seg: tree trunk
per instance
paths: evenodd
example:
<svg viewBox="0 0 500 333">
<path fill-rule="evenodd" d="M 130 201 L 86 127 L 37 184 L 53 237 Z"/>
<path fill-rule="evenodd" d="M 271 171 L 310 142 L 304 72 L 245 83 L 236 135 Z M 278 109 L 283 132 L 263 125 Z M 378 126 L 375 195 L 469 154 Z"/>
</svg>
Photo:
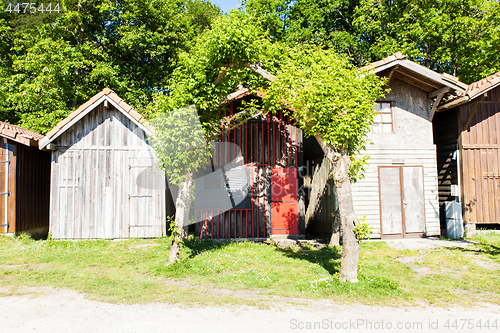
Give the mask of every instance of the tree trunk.
<svg viewBox="0 0 500 333">
<path fill-rule="evenodd" d="M 166 266 L 179 262 L 179 255 L 182 239 L 186 237 L 186 233 L 185 228 L 188 224 L 189 213 L 191 204 L 192 193 L 193 175 L 192 173 L 188 173 L 180 186 L 175 205 L 176 206 L 175 227 L 172 233 L 172 241 L 169 255 L 169 259 Z"/>
<path fill-rule="evenodd" d="M 323 150 L 326 156 L 332 164 L 335 184 L 337 192 L 337 197 L 342 228 L 342 252 L 341 265 L 339 277 L 340 281 L 357 282 L 357 269 L 359 257 L 359 242 L 354 232 L 354 228 L 359 223 L 354 211 L 351 188 L 351 184 L 349 174 L 350 158 L 347 149 L 343 149 L 336 150 L 331 146 L 325 143 L 321 137 L 317 134 L 316 138 Z"/>
</svg>

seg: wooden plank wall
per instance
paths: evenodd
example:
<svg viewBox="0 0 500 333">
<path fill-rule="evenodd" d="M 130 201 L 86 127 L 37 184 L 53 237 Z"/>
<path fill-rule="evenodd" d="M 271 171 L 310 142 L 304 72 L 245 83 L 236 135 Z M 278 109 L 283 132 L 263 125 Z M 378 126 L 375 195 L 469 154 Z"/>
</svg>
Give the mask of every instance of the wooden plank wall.
<svg viewBox="0 0 500 333">
<path fill-rule="evenodd" d="M 309 233 L 313 234 L 322 238 L 329 240 L 332 234 L 333 216 L 338 206 L 334 182 L 331 176 L 331 164 L 327 158 L 325 158 L 306 161 L 309 163 L 314 162 L 314 164 L 309 166 L 311 169 L 307 178 L 307 184 L 305 184 L 309 191 L 309 198 L 306 213 L 306 227 Z"/>
<path fill-rule="evenodd" d="M 500 86 L 487 93 L 487 97 L 479 105 L 467 128 L 461 132 L 460 141 L 462 164 L 463 194 L 462 206 L 465 223 L 483 224 L 500 223 Z M 474 104 L 459 108 L 459 122 L 463 128 Z"/>
<path fill-rule="evenodd" d="M 433 119 L 433 126 L 434 140 L 437 150 L 437 162 L 438 182 L 440 217 L 440 223 L 443 235 L 446 228 L 446 218 L 444 210 L 444 201 L 457 201 L 457 197 L 451 195 L 451 185 L 458 185 L 458 178 L 457 165 L 459 158 L 457 154 L 453 160 L 454 153 L 458 148 L 458 138 L 459 134 L 458 127 L 457 109 L 453 109 L 442 112 L 436 113 Z"/>
<path fill-rule="evenodd" d="M 424 172 L 424 188 L 426 231 L 427 235 L 440 235 L 438 190 L 437 181 L 436 153 L 436 149 L 434 145 L 429 146 L 393 148 L 378 148 L 368 145 L 367 151 L 363 154 L 370 156 L 365 174 L 365 178 L 355 183 L 352 187 L 354 206 L 355 212 L 359 218 L 366 216 L 366 222 L 373 227 L 373 238 L 380 238 L 380 210 L 379 191 L 378 166 L 389 166 L 393 165 L 393 161 L 403 160 L 405 165 L 418 166 L 422 165 Z"/>
<path fill-rule="evenodd" d="M 54 238 L 78 239 L 83 238 L 119 238 L 138 237 L 142 238 L 163 236 L 166 232 L 165 215 L 165 178 L 162 172 L 156 169 L 153 151 L 147 142 L 144 131 L 123 114 L 112 107 L 108 109 L 101 105 L 88 114 L 54 142 L 58 149 L 52 154 L 50 231 Z M 137 185 L 142 182 L 142 187 Z"/>
<path fill-rule="evenodd" d="M 295 168 L 302 165 L 302 134 L 301 130 L 292 125 L 289 117 L 281 113 L 277 115 L 269 115 L 250 121 L 219 137 L 219 142 L 228 142 L 233 143 L 241 147 L 241 155 L 244 159 L 237 159 L 237 152 L 233 150 L 217 152 L 213 159 L 214 167 L 227 165 L 231 167 L 243 165 L 252 170 L 251 174 L 253 178 L 252 191 L 252 199 L 253 203 L 249 218 L 251 225 L 246 228 L 234 226 L 241 226 L 246 220 L 247 212 L 242 212 L 243 220 L 239 217 L 240 211 L 230 212 L 224 215 L 225 233 L 213 233 L 211 219 L 222 222 L 222 217 L 218 218 L 217 214 L 222 212 L 202 210 L 196 210 L 197 216 L 209 217 L 211 221 L 206 221 L 207 228 L 201 229 L 201 225 L 204 221 L 195 224 L 195 233 L 197 237 L 206 238 L 244 238 L 251 232 L 248 237 L 256 238 L 269 237 L 271 224 L 270 219 L 270 186 L 270 168 L 280 167 L 285 168 Z M 304 227 L 305 221 L 304 195 L 299 193 L 299 232 L 305 233 Z M 240 111 L 241 100 L 236 100 L 231 104 L 228 114 L 232 114 Z M 299 179 L 299 187 L 303 183 Z"/>
</svg>

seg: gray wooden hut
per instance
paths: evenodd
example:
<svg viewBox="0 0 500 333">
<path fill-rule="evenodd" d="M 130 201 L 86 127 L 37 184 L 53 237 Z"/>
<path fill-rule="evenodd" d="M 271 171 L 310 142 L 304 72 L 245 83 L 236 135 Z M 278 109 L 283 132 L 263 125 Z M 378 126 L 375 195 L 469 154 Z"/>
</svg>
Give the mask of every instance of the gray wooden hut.
<svg viewBox="0 0 500 333">
<path fill-rule="evenodd" d="M 50 162 L 50 153 L 38 150 L 38 145 L 43 136 L 33 131 L 5 123 L 0 121 L 0 232 L 9 234 L 22 232 L 37 236 L 43 236 L 47 234 L 49 225 Z"/>
<path fill-rule="evenodd" d="M 440 74 L 406 59 L 400 52 L 372 64 L 367 67 L 378 75 L 386 77 L 388 87 L 392 90 L 377 102 L 375 108 L 378 113 L 367 139 L 371 142 L 363 154 L 369 156 L 364 178 L 353 184 L 352 189 L 354 208 L 358 217 L 365 217 L 368 224 L 373 227 L 373 238 L 407 238 L 440 235 L 440 228 L 436 145 L 433 140 L 433 130 L 432 121 L 438 107 L 445 94 L 451 91 L 464 92 L 468 86 L 449 74 Z M 329 168 L 319 147 L 312 149 L 307 140 L 304 145 L 304 150 L 310 153 L 317 152 L 313 159 L 314 165 L 310 180 L 304 183 L 309 183 L 317 189 L 311 192 L 307 214 L 308 228 L 324 234 L 332 229 L 332 213 L 337 207 L 331 207 L 331 196 L 333 184 L 328 178 Z"/>
<path fill-rule="evenodd" d="M 464 91 L 468 86 L 451 75 L 438 73 L 406 59 L 400 52 L 368 66 L 378 75 L 387 77 L 391 92 L 377 102 L 376 109 L 380 115 L 375 117 L 372 132 L 368 135 L 373 144 L 367 145 L 366 155 L 370 156 L 364 178 L 353 185 L 353 198 L 358 216 L 366 216 L 367 222 L 373 226 L 375 234 L 382 238 L 401 238 L 431 236 L 440 234 L 436 145 L 433 140 L 432 120 L 439 104 L 445 93 L 451 90 Z"/>
<path fill-rule="evenodd" d="M 147 139 L 151 132 L 143 123 L 143 117 L 111 90 L 106 88 L 77 109 L 50 131 L 40 143 L 40 149 L 52 150 L 50 209 L 50 233 L 54 239 L 83 239 L 104 238 L 111 239 L 160 237 L 166 234 L 165 215 L 165 186 L 157 186 L 166 180 L 161 171 L 157 170 L 153 150 Z"/>
</svg>

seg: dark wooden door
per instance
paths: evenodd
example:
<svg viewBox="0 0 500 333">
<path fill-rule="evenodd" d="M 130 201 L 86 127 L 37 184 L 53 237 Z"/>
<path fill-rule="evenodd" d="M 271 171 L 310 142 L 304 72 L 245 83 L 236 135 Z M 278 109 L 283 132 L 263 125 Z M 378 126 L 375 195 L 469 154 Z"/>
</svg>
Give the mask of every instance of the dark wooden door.
<svg viewBox="0 0 500 333">
<path fill-rule="evenodd" d="M 419 237 L 423 236 L 425 232 L 425 218 L 423 182 L 423 166 L 385 166 L 379 167 L 380 197 L 381 225 L 381 238 L 396 238 Z"/>
<path fill-rule="evenodd" d="M 272 235 L 294 235 L 298 234 L 298 215 L 297 168 L 271 168 L 271 213 Z"/>
</svg>

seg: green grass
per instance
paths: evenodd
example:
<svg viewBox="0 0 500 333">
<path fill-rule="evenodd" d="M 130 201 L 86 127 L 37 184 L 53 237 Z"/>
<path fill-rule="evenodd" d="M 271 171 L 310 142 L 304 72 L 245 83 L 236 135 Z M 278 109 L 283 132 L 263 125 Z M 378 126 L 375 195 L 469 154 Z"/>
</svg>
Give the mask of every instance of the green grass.
<svg viewBox="0 0 500 333">
<path fill-rule="evenodd" d="M 237 304 L 264 306 L 274 304 L 273 296 L 313 299 L 327 299 L 339 302 L 358 302 L 366 304 L 395 305 L 401 304 L 464 305 L 479 304 L 483 302 L 500 303 L 500 235 L 479 235 L 474 239 L 480 243 L 468 249 L 449 248 L 415 251 L 391 249 L 385 242 L 363 242 L 361 246 L 358 284 L 342 283 L 338 280 L 341 251 L 340 247 L 288 249 L 280 249 L 272 245 L 247 242 L 224 243 L 192 241 L 183 246 L 180 264 L 165 267 L 169 246 L 169 239 L 110 241 L 40 241 L 24 236 L 16 238 L 0 237 L 0 296 L 30 292 L 25 287 L 67 288 L 87 294 L 90 298 L 110 302 L 135 303 L 158 301 L 171 303 L 216 305 Z"/>
</svg>

